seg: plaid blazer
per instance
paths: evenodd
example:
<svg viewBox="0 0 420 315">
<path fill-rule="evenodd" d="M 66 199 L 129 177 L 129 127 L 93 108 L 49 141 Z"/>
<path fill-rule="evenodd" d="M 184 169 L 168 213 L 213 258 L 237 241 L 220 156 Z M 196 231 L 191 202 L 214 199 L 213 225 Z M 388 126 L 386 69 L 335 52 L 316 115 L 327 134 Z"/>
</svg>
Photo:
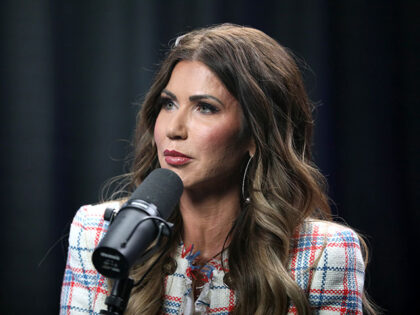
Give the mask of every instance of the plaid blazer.
<svg viewBox="0 0 420 315">
<path fill-rule="evenodd" d="M 362 314 L 362 296 L 364 280 L 364 265 L 357 234 L 351 229 L 334 223 L 317 220 L 307 220 L 294 237 L 293 242 L 294 246 L 290 253 L 289 266 L 289 272 L 291 276 L 307 295 L 314 314 Z M 60 314 L 99 314 L 101 309 L 106 309 L 104 302 L 109 290 L 107 280 L 96 271 L 91 261 L 91 256 L 93 251 L 106 231 L 108 224 L 103 218 L 104 210 L 108 207 L 119 208 L 119 203 L 114 202 L 91 206 L 85 206 L 79 209 L 72 223 L 70 231 L 68 255 L 62 287 L 60 306 Z M 177 271 L 165 280 L 165 292 L 162 314 L 181 314 L 188 313 L 185 308 L 188 303 L 186 297 L 189 293 L 188 257 L 181 253 L 177 258 Z M 223 283 L 223 269 L 217 267 L 214 263 L 209 274 L 210 284 L 207 290 L 206 297 L 195 303 L 201 303 L 207 314 L 228 314 L 234 307 L 236 299 L 236 294 Z M 288 314 L 296 314 L 296 308 L 290 304 Z"/>
</svg>

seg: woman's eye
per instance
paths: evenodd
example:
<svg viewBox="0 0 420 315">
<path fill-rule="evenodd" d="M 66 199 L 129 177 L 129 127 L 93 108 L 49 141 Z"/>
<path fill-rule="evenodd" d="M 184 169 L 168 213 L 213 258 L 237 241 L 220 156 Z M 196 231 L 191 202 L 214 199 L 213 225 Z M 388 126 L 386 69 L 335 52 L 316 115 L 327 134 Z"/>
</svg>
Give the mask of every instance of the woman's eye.
<svg viewBox="0 0 420 315">
<path fill-rule="evenodd" d="M 206 103 L 199 103 L 197 106 L 198 110 L 202 113 L 205 114 L 210 114 L 215 113 L 219 111 L 218 108 L 210 104 Z"/>
<path fill-rule="evenodd" d="M 175 108 L 175 104 L 171 99 L 167 98 L 161 98 L 160 102 L 161 106 L 162 109 L 169 110 L 173 110 Z"/>
</svg>

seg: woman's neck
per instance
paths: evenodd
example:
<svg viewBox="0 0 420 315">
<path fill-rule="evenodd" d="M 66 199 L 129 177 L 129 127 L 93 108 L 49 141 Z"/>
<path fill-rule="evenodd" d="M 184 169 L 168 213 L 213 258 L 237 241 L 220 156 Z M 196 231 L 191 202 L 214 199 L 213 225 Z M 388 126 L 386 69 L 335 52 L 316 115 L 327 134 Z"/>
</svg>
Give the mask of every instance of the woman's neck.
<svg viewBox="0 0 420 315">
<path fill-rule="evenodd" d="M 180 209 L 183 220 L 183 238 L 185 246 L 189 246 L 193 244 L 195 251 L 200 251 L 200 261 L 205 262 L 218 255 L 221 251 L 234 222 L 240 210 L 239 190 L 234 190 L 230 191 L 226 191 L 222 194 L 201 196 L 197 199 L 197 195 L 189 191 L 184 191 L 180 201 Z M 225 246 L 229 244 L 229 239 L 228 239 Z"/>
</svg>

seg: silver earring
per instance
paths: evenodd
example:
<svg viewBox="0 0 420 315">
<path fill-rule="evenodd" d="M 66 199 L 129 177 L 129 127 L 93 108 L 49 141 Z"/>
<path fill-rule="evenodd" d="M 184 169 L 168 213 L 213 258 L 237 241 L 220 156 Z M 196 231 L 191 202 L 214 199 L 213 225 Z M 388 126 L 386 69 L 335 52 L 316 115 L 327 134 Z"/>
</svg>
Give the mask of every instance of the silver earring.
<svg viewBox="0 0 420 315">
<path fill-rule="evenodd" d="M 250 203 L 250 199 L 249 197 L 245 197 L 245 184 L 247 172 L 251 161 L 253 157 L 254 156 L 250 156 L 250 157 L 246 165 L 243 177 L 242 184 L 242 197 L 244 201 L 245 199 L 245 203 Z"/>
</svg>

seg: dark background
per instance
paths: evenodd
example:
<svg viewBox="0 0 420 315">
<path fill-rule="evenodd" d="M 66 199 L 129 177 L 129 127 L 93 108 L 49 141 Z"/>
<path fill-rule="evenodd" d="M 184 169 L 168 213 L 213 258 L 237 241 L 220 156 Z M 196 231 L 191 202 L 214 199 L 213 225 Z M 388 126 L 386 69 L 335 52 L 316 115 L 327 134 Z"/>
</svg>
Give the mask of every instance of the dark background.
<svg viewBox="0 0 420 315">
<path fill-rule="evenodd" d="M 160 1 L 15 1 L 1 1 L 1 46 L 0 50 L 1 80 L 1 178 L 2 206 L 1 217 L 0 314 L 58 314 L 60 287 L 66 259 L 66 240 L 70 222 L 76 210 L 83 204 L 97 202 L 104 181 L 124 171 L 124 158 L 130 150 L 129 142 L 135 122 L 136 103 L 147 91 L 157 64 L 171 39 L 192 28 L 224 22 L 231 22 L 259 28 L 289 48 L 312 68 L 304 73 L 310 96 L 318 105 L 314 151 L 317 163 L 329 180 L 331 197 L 335 202 L 334 211 L 350 225 L 368 237 L 371 255 L 366 285 L 374 300 L 390 314 L 411 313 L 419 307 L 414 278 L 418 273 L 413 254 L 418 251 L 414 238 L 419 216 L 417 211 L 419 156 L 415 149 L 418 133 L 417 89 L 418 85 L 418 27 L 419 1 Z"/>
</svg>

